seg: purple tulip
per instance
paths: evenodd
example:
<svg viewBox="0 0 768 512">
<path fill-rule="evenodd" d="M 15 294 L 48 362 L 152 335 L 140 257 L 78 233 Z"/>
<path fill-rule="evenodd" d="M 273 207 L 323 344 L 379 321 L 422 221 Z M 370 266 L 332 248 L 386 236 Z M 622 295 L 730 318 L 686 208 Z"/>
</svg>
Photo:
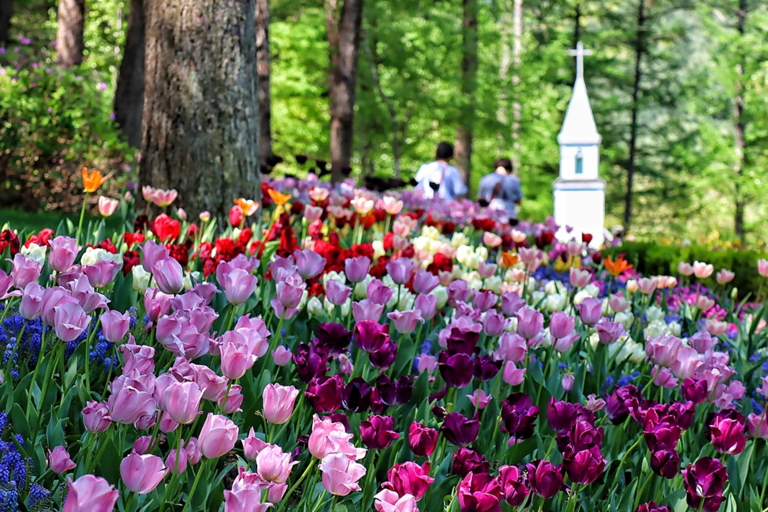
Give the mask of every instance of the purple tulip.
<svg viewBox="0 0 768 512">
<path fill-rule="evenodd" d="M 418 294 L 414 302 L 414 308 L 420 312 L 423 319 L 428 321 L 434 317 L 436 313 L 437 297 L 433 295 Z"/>
<path fill-rule="evenodd" d="M 370 320 L 364 320 L 356 324 L 354 332 L 354 338 L 355 342 L 360 349 L 370 353 L 378 350 L 389 340 L 388 332 L 389 324 L 382 325 L 377 322 Z"/>
<path fill-rule="evenodd" d="M 486 460 L 484 456 L 477 451 L 464 447 L 459 447 L 454 453 L 452 463 L 452 471 L 462 479 L 470 473 L 488 473 L 490 470 L 490 462 Z"/>
<path fill-rule="evenodd" d="M 378 397 L 386 406 L 399 405 L 403 405 L 409 402 L 411 398 L 413 389 L 413 383 L 410 377 L 406 375 L 401 376 L 396 381 L 392 382 L 386 374 L 380 374 L 376 381 L 376 389 Z"/>
<path fill-rule="evenodd" d="M 95 288 L 102 288 L 110 284 L 115 278 L 122 267 L 122 264 L 110 259 L 102 259 L 91 265 L 86 265 L 82 267 L 82 271 L 87 277 L 90 284 Z"/>
<path fill-rule="evenodd" d="M 19 289 L 24 289 L 29 282 L 37 281 L 41 272 L 41 265 L 34 260 L 20 253 L 17 253 L 12 260 L 12 267 L 11 274 L 15 287 Z"/>
<path fill-rule="evenodd" d="M 308 384 L 305 393 L 306 398 L 315 411 L 322 414 L 328 414 L 334 412 L 340 408 L 342 403 L 343 382 L 339 374 L 332 377 L 323 376 L 313 378 Z"/>
<path fill-rule="evenodd" d="M 530 342 L 540 334 L 543 328 L 543 315 L 534 309 L 526 306 L 519 310 L 516 315 L 518 320 L 517 333 Z"/>
<path fill-rule="evenodd" d="M 101 315 L 100 319 L 102 327 L 102 332 L 106 340 L 110 342 L 116 343 L 122 340 L 130 328 L 130 314 L 127 312 L 121 315 L 119 311 L 111 310 Z"/>
<path fill-rule="evenodd" d="M 492 311 L 488 311 L 483 318 L 483 328 L 486 335 L 490 337 L 494 337 L 501 336 L 505 331 L 507 324 L 507 319 L 501 314 Z"/>
<path fill-rule="evenodd" d="M 50 267 L 54 270 L 61 273 L 69 269 L 74 263 L 78 253 L 79 249 L 77 242 L 74 238 L 62 236 L 59 236 L 50 241 L 50 245 L 51 251 L 48 259 Z"/>
<path fill-rule="evenodd" d="M 393 293 L 392 289 L 385 285 L 379 279 L 374 279 L 367 285 L 367 298 L 375 303 L 383 306 L 387 304 L 392 297 Z"/>
<path fill-rule="evenodd" d="M 471 357 L 464 353 L 458 353 L 451 355 L 444 351 L 441 351 L 438 357 L 440 373 L 448 386 L 457 389 L 465 387 L 472 381 L 473 375 L 474 367 Z"/>
<path fill-rule="evenodd" d="M 521 298 L 516 292 L 507 292 L 502 294 L 501 307 L 503 313 L 508 317 L 515 316 L 518 311 L 526 305 L 525 300 Z"/>
<path fill-rule="evenodd" d="M 533 405 L 529 396 L 523 393 L 512 393 L 502 402 L 500 429 L 503 433 L 508 433 L 517 440 L 526 439 L 532 436 L 534 432 L 536 419 L 539 413 L 539 408 Z"/>
<path fill-rule="evenodd" d="M 343 305 L 351 295 L 352 289 L 343 284 L 342 282 L 331 278 L 326 284 L 325 289 L 326 297 L 330 303 L 339 306 Z"/>
<path fill-rule="evenodd" d="M 299 275 L 306 280 L 317 276 L 324 270 L 326 263 L 326 259 L 319 254 L 309 249 L 303 250 L 296 250 L 293 255 L 296 261 Z"/>
<path fill-rule="evenodd" d="M 601 454 L 599 447 L 595 446 L 587 450 L 577 451 L 567 449 L 563 456 L 563 468 L 574 483 L 585 485 L 593 483 L 602 473 L 606 464 Z"/>
<path fill-rule="evenodd" d="M 178 293 L 183 289 L 184 272 L 179 262 L 172 258 L 168 257 L 156 262 L 152 270 L 153 275 L 158 288 L 164 293 L 172 295 Z"/>
<path fill-rule="evenodd" d="M 239 305 L 244 303 L 252 296 L 258 285 L 258 278 L 245 270 L 237 268 L 230 269 L 229 271 L 222 271 L 220 265 L 217 271 L 217 281 L 222 287 L 228 302 L 234 305 Z"/>
<path fill-rule="evenodd" d="M 664 478 L 671 479 L 675 478 L 679 474 L 680 460 L 678 452 L 672 449 L 663 448 L 651 453 L 650 464 L 653 471 L 658 475 Z"/>
<path fill-rule="evenodd" d="M 141 246 L 144 255 L 142 265 L 145 271 L 152 273 L 154 270 L 155 264 L 159 261 L 170 257 L 170 251 L 164 245 L 158 244 L 151 239 Z"/>
<path fill-rule="evenodd" d="M 353 258 L 349 258 L 345 260 L 345 274 L 348 280 L 353 283 L 358 283 L 364 281 L 366 278 L 370 269 L 371 261 L 367 256 L 358 256 Z"/>
<path fill-rule="evenodd" d="M 438 433 L 435 429 L 429 428 L 415 421 L 410 425 L 408 442 L 412 452 L 417 456 L 425 457 L 429 457 L 435 449 L 437 443 Z"/>
<path fill-rule="evenodd" d="M 447 440 L 455 445 L 465 447 L 471 445 L 476 439 L 479 433 L 480 424 L 479 423 L 479 416 L 476 411 L 473 419 L 469 419 L 457 412 L 447 414 L 441 427 L 441 431 Z"/>
<path fill-rule="evenodd" d="M 25 286 L 19 306 L 19 314 L 27 320 L 32 320 L 41 314 L 46 289 L 33 280 Z"/>
<path fill-rule="evenodd" d="M 487 473 L 470 473 L 457 485 L 457 495 L 461 512 L 483 512 L 487 511 L 500 510 L 500 501 L 502 489 L 498 479 L 492 477 Z"/>
<path fill-rule="evenodd" d="M 440 283 L 439 278 L 428 271 L 420 268 L 414 275 L 413 282 L 413 289 L 415 293 L 426 295 L 433 291 Z"/>
<path fill-rule="evenodd" d="M 607 401 L 605 409 L 609 419 L 614 425 L 619 424 L 625 421 L 629 414 L 630 408 L 636 407 L 642 399 L 640 392 L 634 385 L 630 384 L 617 388 Z"/>
<path fill-rule="evenodd" d="M 723 488 L 728 477 L 727 470 L 718 459 L 704 457 L 697 460 L 694 465 L 689 463 L 686 469 L 682 470 L 687 497 L 687 502 L 690 508 L 707 512 L 717 512 L 725 499 L 723 495 Z"/>
<path fill-rule="evenodd" d="M 308 383 L 314 378 L 324 376 L 328 369 L 327 360 L 327 355 L 320 352 L 313 346 L 301 342 L 293 352 L 292 356 L 299 378 L 303 382 Z"/>
<path fill-rule="evenodd" d="M 695 380 L 695 379 L 689 377 L 684 380 L 682 387 L 682 394 L 683 398 L 694 403 L 696 406 L 704 402 L 709 394 L 708 389 L 708 384 L 706 380 L 702 379 Z"/>
<path fill-rule="evenodd" d="M 387 314 L 388 318 L 392 320 L 398 333 L 403 334 L 410 334 L 415 331 L 416 327 L 419 322 L 424 323 L 424 320 L 418 310 L 408 310 L 404 311 L 394 311 Z"/>
<path fill-rule="evenodd" d="M 342 398 L 342 406 L 347 410 L 358 413 L 364 412 L 370 407 L 373 388 L 363 379 L 359 377 L 350 381 L 344 388 Z"/>
<path fill-rule="evenodd" d="M 563 477 L 559 467 L 553 465 L 548 461 L 544 460 L 540 460 L 534 463 L 528 463 L 526 466 L 528 473 L 528 480 L 530 488 L 534 493 L 546 499 L 554 498 L 564 487 Z"/>
<path fill-rule="evenodd" d="M 399 437 L 398 433 L 394 432 L 394 419 L 390 416 L 382 416 L 372 415 L 367 419 L 362 421 L 360 427 L 360 432 L 362 441 L 369 449 L 376 450 L 383 450 L 390 446 L 391 443 Z"/>
<path fill-rule="evenodd" d="M 284 309 L 294 309 L 298 307 L 301 301 L 302 295 L 306 288 L 306 284 L 301 279 L 299 275 L 288 275 L 276 284 L 276 300 Z"/>
<path fill-rule="evenodd" d="M 352 302 L 352 311 L 355 322 L 360 322 L 364 320 L 370 320 L 378 322 L 384 310 L 384 305 L 379 305 L 368 299 L 365 299 L 358 302 Z"/>
<path fill-rule="evenodd" d="M 416 267 L 416 263 L 412 260 L 408 258 L 398 258 L 390 261 L 386 266 L 386 270 L 394 282 L 399 285 L 404 285 L 410 280 L 414 269 Z"/>
<path fill-rule="evenodd" d="M 653 502 L 644 503 L 638 506 L 636 512 L 672 512 L 672 510 L 669 506 L 665 505 L 657 505 L 657 503 L 652 501 Z"/>
<path fill-rule="evenodd" d="M 370 362 L 372 366 L 380 370 L 388 370 L 395 360 L 397 355 L 397 344 L 387 335 L 384 344 L 377 350 L 369 354 Z"/>
<path fill-rule="evenodd" d="M 622 324 L 618 322 L 612 322 L 606 319 L 603 319 L 598 323 L 596 327 L 600 343 L 607 345 L 613 344 L 622 336 L 626 334 L 626 332 Z"/>
<path fill-rule="evenodd" d="M 578 306 L 581 320 L 584 324 L 591 327 L 597 324 L 602 315 L 602 301 L 596 298 L 588 297 L 583 300 Z"/>
<path fill-rule="evenodd" d="M 482 356 L 476 356 L 474 360 L 474 374 L 480 381 L 488 381 L 494 378 L 498 373 L 501 367 L 501 361 L 496 361 L 489 355 Z"/>
<path fill-rule="evenodd" d="M 330 322 L 325 322 L 318 327 L 316 333 L 316 344 L 331 354 L 339 354 L 343 353 L 347 350 L 352 339 L 352 332 L 345 329 L 342 324 Z"/>
<path fill-rule="evenodd" d="M 55 321 L 56 307 L 70 303 L 79 304 L 76 298 L 72 297 L 71 292 L 61 287 L 55 286 L 50 288 L 46 288 L 43 295 L 42 303 L 40 309 L 40 313 L 44 323 L 53 328 Z"/>
<path fill-rule="evenodd" d="M 494 292 L 490 291 L 484 291 L 482 292 L 476 293 L 472 299 L 472 306 L 476 309 L 478 309 L 483 312 L 487 311 L 495 306 L 498 300 L 498 296 Z"/>
<path fill-rule="evenodd" d="M 557 401 L 553 398 L 551 398 L 547 408 L 547 420 L 550 427 L 556 432 L 570 431 L 576 416 L 576 409 L 573 404 L 563 401 Z"/>
<path fill-rule="evenodd" d="M 575 319 L 562 312 L 558 311 L 558 312 L 553 313 L 550 319 L 549 330 L 552 337 L 557 339 L 564 338 L 573 332 L 575 325 Z"/>
<path fill-rule="evenodd" d="M 54 325 L 54 329 L 58 337 L 63 341 L 68 342 L 73 341 L 79 337 L 88 326 L 90 319 L 85 313 L 80 305 L 73 303 L 66 303 L 55 307 Z"/>
</svg>

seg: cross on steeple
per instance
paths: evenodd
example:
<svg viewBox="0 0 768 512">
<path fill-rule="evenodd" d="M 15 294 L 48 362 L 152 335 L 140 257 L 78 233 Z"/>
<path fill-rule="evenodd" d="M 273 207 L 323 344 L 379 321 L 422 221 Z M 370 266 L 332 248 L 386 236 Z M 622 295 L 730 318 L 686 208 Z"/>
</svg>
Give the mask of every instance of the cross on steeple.
<svg viewBox="0 0 768 512">
<path fill-rule="evenodd" d="M 577 48 L 568 50 L 569 55 L 576 56 L 577 64 L 577 73 L 576 80 L 583 79 L 583 57 L 586 55 L 590 55 L 593 53 L 592 50 L 585 49 L 581 41 L 577 42 Z"/>
</svg>

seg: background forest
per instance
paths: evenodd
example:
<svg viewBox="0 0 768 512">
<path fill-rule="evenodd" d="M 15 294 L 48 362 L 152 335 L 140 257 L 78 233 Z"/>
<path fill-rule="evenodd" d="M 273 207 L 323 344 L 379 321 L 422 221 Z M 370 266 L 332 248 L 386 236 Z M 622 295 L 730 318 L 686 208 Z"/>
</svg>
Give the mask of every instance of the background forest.
<svg viewBox="0 0 768 512">
<path fill-rule="evenodd" d="M 638 238 L 659 240 L 666 233 L 681 239 L 717 238 L 734 241 L 742 237 L 751 245 L 768 238 L 768 206 L 764 200 L 768 181 L 768 3 L 761 0 L 549 0 L 365 0 L 360 41 L 351 176 L 412 177 L 420 164 L 431 159 L 437 141 L 455 139 L 459 123 L 472 129 L 471 178 L 475 185 L 497 156 L 513 156 L 519 167 L 525 196 L 520 217 L 539 221 L 552 212 L 552 182 L 558 174 L 558 137 L 576 68 L 567 51 L 579 40 L 595 53 L 585 59 L 585 75 L 598 128 L 602 136 L 601 175 L 607 182 L 607 226 L 622 224 Z M 114 97 L 128 25 L 128 0 L 88 0 L 85 23 L 85 50 L 82 65 L 51 70 L 57 26 L 57 2 L 30 0 L 0 1 L 14 6 L 0 72 L 0 198 L 2 204 L 26 208 L 71 208 L 77 201 L 68 201 L 66 191 L 73 190 L 72 171 L 87 163 L 116 174 L 118 184 L 136 181 L 136 153 L 121 137 L 114 119 Z M 294 155 L 329 161 L 329 45 L 326 30 L 326 6 L 318 0 L 271 0 L 269 25 L 272 151 L 286 160 L 273 171 L 301 174 L 309 167 L 296 165 Z M 476 78 L 462 73 L 462 56 L 477 35 Z M 477 8 L 477 27 L 466 23 L 468 9 Z"/>
</svg>

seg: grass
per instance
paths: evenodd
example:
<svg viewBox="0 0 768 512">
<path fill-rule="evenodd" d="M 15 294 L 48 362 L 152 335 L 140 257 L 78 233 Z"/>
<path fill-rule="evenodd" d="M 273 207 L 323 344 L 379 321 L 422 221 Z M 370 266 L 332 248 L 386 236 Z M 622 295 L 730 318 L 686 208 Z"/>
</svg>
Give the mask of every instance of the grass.
<svg viewBox="0 0 768 512">
<path fill-rule="evenodd" d="M 79 214 L 75 213 L 61 213 L 53 211 L 45 211 L 31 212 L 14 209 L 0 209 L 0 229 L 8 227 L 25 236 L 39 231 L 45 228 L 49 228 L 56 231 L 62 221 L 69 218 L 76 227 L 79 220 Z M 105 229 L 106 233 L 111 233 L 115 231 L 121 231 L 120 220 L 117 215 L 105 220 Z M 87 215 L 84 221 L 84 228 L 88 225 L 89 221 L 93 223 L 101 222 L 101 218 Z"/>
</svg>

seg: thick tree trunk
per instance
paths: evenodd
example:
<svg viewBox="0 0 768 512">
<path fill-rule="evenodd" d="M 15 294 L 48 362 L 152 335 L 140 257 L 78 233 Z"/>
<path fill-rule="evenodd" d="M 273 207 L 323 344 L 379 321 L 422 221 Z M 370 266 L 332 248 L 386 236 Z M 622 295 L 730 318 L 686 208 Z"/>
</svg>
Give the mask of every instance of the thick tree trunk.
<svg viewBox="0 0 768 512">
<path fill-rule="evenodd" d="M 220 216 L 226 215 L 236 197 L 260 200 L 258 95 L 257 88 L 255 0 L 152 0 L 146 4 L 146 54 L 142 160 L 140 174 L 140 184 L 178 190 L 181 204 L 193 216 L 204 210 Z"/>
<path fill-rule="evenodd" d="M 741 183 L 742 176 L 746 163 L 745 147 L 744 98 L 743 94 L 744 84 L 744 57 L 740 52 L 737 67 L 736 96 L 734 109 L 736 162 L 735 169 L 736 176 L 734 181 L 735 195 L 735 203 L 734 226 L 735 232 L 743 244 L 745 240 L 744 214 L 745 206 L 744 194 Z M 740 37 L 744 38 L 747 9 L 747 0 L 739 0 L 737 28 Z"/>
<path fill-rule="evenodd" d="M 341 181 L 350 168 L 354 130 L 353 126 L 359 51 L 363 6 L 363 0 L 326 0 L 327 35 L 329 44 L 330 65 L 329 70 L 329 89 L 331 122 L 330 149 L 333 181 Z"/>
<path fill-rule="evenodd" d="M 142 121 L 144 98 L 145 27 L 144 0 L 131 0 L 125 46 L 115 93 L 114 107 L 115 119 L 122 130 L 127 140 L 132 146 L 140 148 L 142 139 Z"/>
<path fill-rule="evenodd" d="M 510 44 L 512 23 L 508 2 L 502 1 L 500 19 L 499 21 L 501 34 L 501 54 L 499 68 L 500 88 L 499 107 L 497 111 L 497 120 L 501 126 L 505 127 L 508 123 L 509 89 L 508 77 L 512 59 L 512 49 Z M 498 136 L 499 144 L 499 152 L 502 153 L 507 150 L 507 138 L 499 132 Z"/>
<path fill-rule="evenodd" d="M 260 154 L 260 159 L 263 165 L 272 155 L 271 124 L 270 66 L 269 26 L 270 22 L 270 11 L 269 0 L 256 0 L 256 33 L 259 103 Z"/>
<path fill-rule="evenodd" d="M 458 167 L 461 172 L 463 179 L 469 190 L 468 195 L 471 195 L 471 188 L 473 129 L 475 114 L 475 99 L 478 62 L 477 53 L 478 49 L 477 28 L 477 0 L 463 0 L 462 49 L 461 76 L 461 99 L 462 103 L 460 109 L 455 148 L 455 154 Z"/>
<path fill-rule="evenodd" d="M 57 48 L 57 60 L 59 64 L 68 66 L 82 64 L 84 48 L 84 29 L 86 4 L 85 0 L 60 0 L 58 8 L 56 50 Z"/>
<path fill-rule="evenodd" d="M 0 0 L 0 46 L 5 46 L 9 39 L 10 22 L 11 20 L 13 9 L 13 0 Z"/>
<path fill-rule="evenodd" d="M 642 75 L 641 63 L 646 50 L 644 37 L 646 17 L 645 8 L 645 0 L 640 0 L 637 13 L 637 25 L 635 42 L 634 46 L 635 58 L 634 76 L 632 96 L 631 119 L 629 149 L 629 158 L 627 168 L 627 186 L 625 198 L 624 227 L 626 232 L 629 230 L 632 217 L 633 188 L 634 176 L 636 168 L 637 150 L 638 117 L 639 109 L 639 98 Z"/>
</svg>

